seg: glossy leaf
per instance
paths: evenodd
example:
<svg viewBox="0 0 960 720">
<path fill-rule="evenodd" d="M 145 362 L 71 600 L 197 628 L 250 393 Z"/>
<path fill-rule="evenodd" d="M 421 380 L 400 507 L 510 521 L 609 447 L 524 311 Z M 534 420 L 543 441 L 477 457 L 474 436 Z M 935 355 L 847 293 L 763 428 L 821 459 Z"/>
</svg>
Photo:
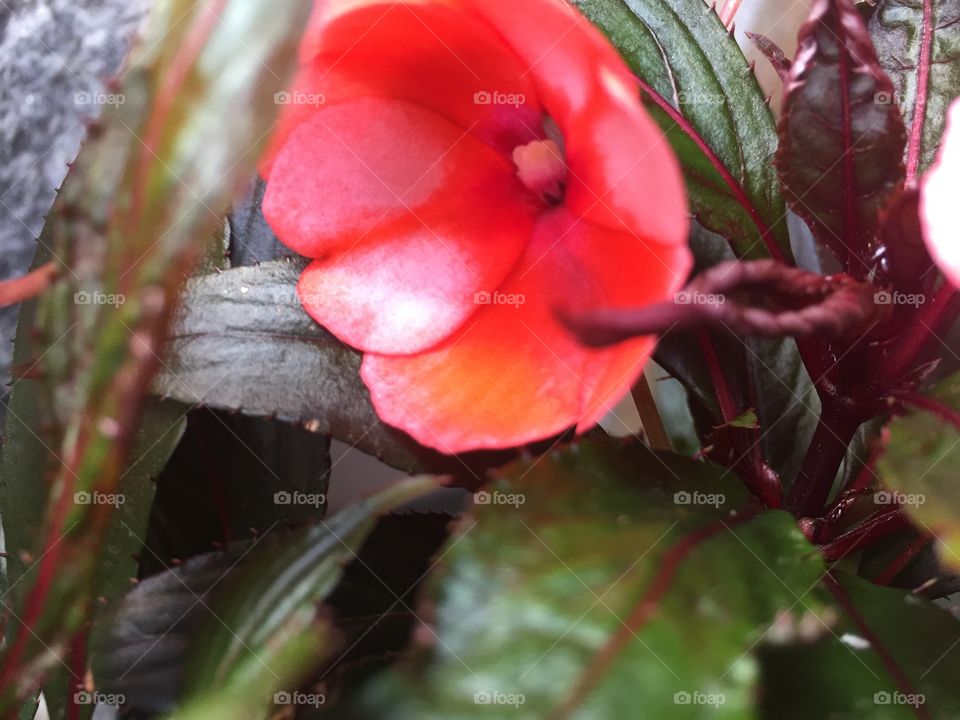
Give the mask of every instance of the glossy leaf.
<svg viewBox="0 0 960 720">
<path fill-rule="evenodd" d="M 851 0 L 815 0 L 808 22 L 800 30 L 798 51 L 790 71 L 779 129 L 781 141 L 776 162 L 792 209 L 808 223 L 818 240 L 832 251 L 852 276 L 864 277 L 870 268 L 869 259 L 875 245 L 880 208 L 904 176 L 902 154 L 905 141 L 905 128 L 897 106 L 892 102 L 894 87 L 880 65 L 864 22 Z"/>
<path fill-rule="evenodd" d="M 636 443 L 599 441 L 573 446 L 537 463 L 517 463 L 486 489 L 441 555 L 444 565 L 425 604 L 435 630 L 418 633 L 425 643 L 405 667 L 387 678 L 368 696 L 366 706 L 373 717 L 390 707 L 390 718 L 488 718 L 492 708 L 516 718 L 633 717 L 642 703 L 644 717 L 700 717 L 708 705 L 712 717 L 747 718 L 757 675 L 751 648 L 780 613 L 803 610 L 797 599 L 817 582 L 823 564 L 786 514 L 772 511 L 758 516 L 744 512 L 745 495 L 739 481 L 719 468 L 668 454 L 655 454 Z"/>
<path fill-rule="evenodd" d="M 960 625 L 948 612 L 901 590 L 877 587 L 857 578 L 838 573 L 838 584 L 874 638 L 865 636 L 864 628 L 850 616 L 831 594 L 820 588 L 810 594 L 810 601 L 827 605 L 829 630 L 816 623 L 806 629 L 785 623 L 771 632 L 761 652 L 763 686 L 760 719 L 806 720 L 810 718 L 891 720 L 942 719 L 960 717 L 960 696 L 954 687 L 960 667 Z"/>
<path fill-rule="evenodd" d="M 900 107 L 910 129 L 906 160 L 908 179 L 920 174 L 933 163 L 945 126 L 947 107 L 960 92 L 960 1 L 956 0 L 880 0 L 868 26 L 881 64 L 893 82 L 895 92 L 890 100 Z"/>
<path fill-rule="evenodd" d="M 943 545 L 942 560 L 955 569 L 960 567 L 960 499 L 956 487 L 956 468 L 960 458 L 960 432 L 955 425 L 931 412 L 919 410 L 904 417 L 897 418 L 890 424 L 890 441 L 878 464 L 878 474 L 888 489 L 880 499 L 898 499 L 921 529 L 937 535 Z M 954 412 L 960 411 L 960 374 L 954 374 L 936 385 L 928 394 L 931 400 Z"/>
<path fill-rule="evenodd" d="M 108 634 L 95 650 L 94 667 L 98 685 L 106 693 L 123 694 L 129 707 L 158 712 L 180 706 L 177 717 L 263 717 L 272 702 L 274 692 L 296 690 L 305 670 L 319 666 L 336 645 L 331 624 L 317 616 L 316 607 L 334 588 L 348 562 L 352 561 L 380 515 L 437 487 L 431 478 L 408 479 L 372 498 L 352 505 L 320 525 L 280 537 L 235 544 L 223 551 L 194 558 L 181 567 L 142 581 L 118 606 Z"/>
<path fill-rule="evenodd" d="M 647 106 L 668 136 L 682 164 L 694 213 L 701 224 L 728 239 L 740 257 L 767 257 L 766 241 L 789 259 L 791 254 L 785 219 L 785 211 L 772 161 L 778 143 L 772 117 L 758 84 L 737 43 L 712 9 L 692 0 L 575 0 L 574 4 L 605 32 L 637 75 L 670 107 L 650 101 Z"/>
</svg>

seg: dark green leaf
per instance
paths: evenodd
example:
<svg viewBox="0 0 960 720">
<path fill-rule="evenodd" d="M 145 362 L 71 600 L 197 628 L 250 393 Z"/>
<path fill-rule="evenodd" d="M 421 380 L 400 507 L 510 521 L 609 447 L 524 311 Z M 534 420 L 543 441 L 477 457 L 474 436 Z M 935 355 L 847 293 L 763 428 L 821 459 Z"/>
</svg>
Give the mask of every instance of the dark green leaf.
<svg viewBox="0 0 960 720">
<path fill-rule="evenodd" d="M 908 175 L 923 171 L 933 163 L 944 130 L 948 105 L 960 92 L 960 0 L 881 0 L 870 21 L 869 28 L 882 66 L 893 81 L 894 89 L 893 102 L 900 106 L 911 130 L 909 147 L 913 156 L 908 156 Z"/>
<path fill-rule="evenodd" d="M 902 590 L 876 587 L 860 579 L 838 574 L 839 585 L 910 685 L 904 689 L 887 663 L 883 663 L 875 643 L 863 635 L 864 631 L 825 590 L 819 588 L 810 597 L 834 605 L 829 621 L 830 631 L 816 624 L 805 632 L 803 628 L 783 626 L 770 633 L 761 653 L 763 689 L 760 718 L 802 720 L 825 718 L 832 720 L 915 720 L 919 718 L 943 720 L 960 717 L 960 695 L 956 691 L 956 678 L 960 670 L 960 624 L 947 612 Z M 911 694 L 923 695 L 919 712 L 907 702 Z"/>
<path fill-rule="evenodd" d="M 378 516 L 437 487 L 433 479 L 408 479 L 372 498 L 349 507 L 318 526 L 260 540 L 234 544 L 222 552 L 196 557 L 178 568 L 143 581 L 122 600 L 108 632 L 95 650 L 94 668 L 98 684 L 104 692 L 122 694 L 129 706 L 150 710 L 167 710 L 183 701 L 182 717 L 198 717 L 207 712 L 232 720 L 231 712 L 243 712 L 235 717 L 263 718 L 275 690 L 294 690 L 308 669 L 318 666 L 335 646 L 329 621 L 317 619 L 316 607 L 334 588 L 346 563 L 353 559 L 376 522 Z"/>
<path fill-rule="evenodd" d="M 417 718 L 548 717 L 636 717 L 640 705 L 644 717 L 705 717 L 707 695 L 720 703 L 721 717 L 747 717 L 752 701 L 757 670 L 749 651 L 779 614 L 803 611 L 802 596 L 819 578 L 823 563 L 784 512 L 743 513 L 745 494 L 738 479 L 714 466 L 609 440 L 578 444 L 535 463 L 517 463 L 487 488 L 441 556 L 444 562 L 423 616 L 433 618 L 437 640 L 423 631 L 425 642 L 408 671 L 389 675 L 366 699 L 372 717 Z"/>
<path fill-rule="evenodd" d="M 729 240 L 739 256 L 754 258 L 768 256 L 762 234 L 788 258 L 791 254 L 785 219 L 785 211 L 772 161 L 778 143 L 772 117 L 756 80 L 735 40 L 712 9 L 695 0 L 577 0 L 573 2 L 608 35 L 635 73 L 684 118 L 679 125 L 674 114 L 651 102 L 647 105 L 668 136 L 685 170 L 691 204 L 699 222 Z"/>
<path fill-rule="evenodd" d="M 866 276 L 875 245 L 879 209 L 904 176 L 902 154 L 905 141 L 905 128 L 897 106 L 892 102 L 893 86 L 880 65 L 867 30 L 851 0 L 815 0 L 809 21 L 801 28 L 797 56 L 791 68 L 779 131 L 781 140 L 776 162 L 792 209 L 808 223 L 819 241 L 830 248 L 848 271 L 858 277 Z"/>
</svg>

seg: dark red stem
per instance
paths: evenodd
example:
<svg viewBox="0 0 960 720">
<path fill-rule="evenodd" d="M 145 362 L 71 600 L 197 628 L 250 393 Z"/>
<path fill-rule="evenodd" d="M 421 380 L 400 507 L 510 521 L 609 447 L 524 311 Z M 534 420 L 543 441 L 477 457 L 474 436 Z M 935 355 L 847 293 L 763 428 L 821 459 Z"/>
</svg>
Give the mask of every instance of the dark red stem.
<svg viewBox="0 0 960 720">
<path fill-rule="evenodd" d="M 844 611 L 857 627 L 861 635 L 869 642 L 872 649 L 878 656 L 886 669 L 896 683 L 900 692 L 906 695 L 918 695 L 910 679 L 892 655 L 884 643 L 876 634 L 860 611 L 853 603 L 840 584 L 833 575 L 828 573 L 824 578 L 823 582 L 836 599 Z M 929 716 L 925 708 L 919 704 L 913 707 L 915 714 L 922 720 L 929 720 Z"/>
<path fill-rule="evenodd" d="M 878 585 L 889 585 L 915 556 L 934 539 L 930 536 L 923 535 L 913 540 L 908 546 L 873 582 Z"/>
<path fill-rule="evenodd" d="M 821 514 L 836 479 L 836 473 L 843 461 L 849 445 L 861 423 L 828 398 L 823 398 L 821 414 L 816 430 L 802 462 L 801 467 L 786 501 L 787 508 L 797 517 L 815 517 Z"/>
<path fill-rule="evenodd" d="M 960 295 L 957 290 L 949 281 L 945 281 L 931 303 L 923 307 L 909 326 L 905 336 L 898 340 L 897 347 L 884 362 L 879 371 L 878 379 L 881 384 L 894 384 L 902 380 L 919 362 L 932 341 L 937 337 L 937 333 L 954 314 L 960 302 Z"/>
<path fill-rule="evenodd" d="M 907 151 L 906 174 L 906 184 L 913 184 L 918 168 L 924 127 L 930 75 L 933 34 L 933 21 L 932 0 L 923 0 L 923 10 L 920 55 L 918 63 L 918 70 L 917 87 L 910 134 Z"/>
<path fill-rule="evenodd" d="M 836 562 L 854 552 L 861 550 L 886 536 L 903 529 L 909 527 L 909 519 L 898 506 L 891 506 L 873 515 L 827 544 L 819 546 L 827 562 Z"/>
<path fill-rule="evenodd" d="M 917 408 L 930 412 L 939 418 L 953 425 L 955 429 L 960 430 L 960 413 L 952 408 L 933 398 L 916 393 L 910 393 L 896 396 L 902 401 Z"/>
</svg>

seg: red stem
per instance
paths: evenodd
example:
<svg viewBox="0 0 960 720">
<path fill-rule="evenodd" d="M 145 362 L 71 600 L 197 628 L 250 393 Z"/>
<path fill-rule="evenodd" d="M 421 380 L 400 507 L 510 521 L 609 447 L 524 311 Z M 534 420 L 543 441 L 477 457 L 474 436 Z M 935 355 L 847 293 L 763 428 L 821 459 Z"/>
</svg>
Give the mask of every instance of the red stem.
<svg viewBox="0 0 960 720">
<path fill-rule="evenodd" d="M 711 339 L 705 331 L 697 331 L 697 337 L 706 361 L 720 408 L 722 422 L 727 423 L 735 419 L 739 413 L 731 391 L 720 363 L 718 355 Z"/>
<path fill-rule="evenodd" d="M 945 281 L 930 304 L 924 306 L 915 316 L 915 321 L 910 324 L 906 333 L 899 341 L 897 347 L 884 362 L 878 374 L 878 381 L 882 384 L 891 384 L 903 381 L 904 376 L 912 370 L 921 358 L 943 324 L 950 319 L 960 302 L 960 294 L 949 281 Z"/>
<path fill-rule="evenodd" d="M 906 182 L 908 186 L 914 183 L 918 167 L 924 127 L 930 75 L 933 34 L 933 21 L 932 0 L 923 0 L 923 11 L 920 55 L 918 63 L 918 71 L 917 88 L 913 113 L 913 120 L 908 143 L 906 170 Z"/>
<path fill-rule="evenodd" d="M 721 177 L 735 199 L 745 210 L 758 230 L 770 256 L 774 259 L 782 262 L 786 260 L 781 250 L 772 237 L 771 230 L 763 220 L 740 184 L 690 122 L 652 87 L 638 76 L 637 81 L 642 91 L 646 93 L 655 104 L 663 110 L 698 147 Z"/>
<path fill-rule="evenodd" d="M 861 423 L 828 399 L 823 398 L 820 418 L 813 437 L 802 462 L 801 467 L 786 501 L 787 508 L 797 517 L 818 517 L 822 512 L 836 479 L 836 473 L 844 458 L 848 447 Z"/>
<path fill-rule="evenodd" d="M 929 536 L 920 536 L 912 541 L 908 546 L 873 582 L 878 585 L 889 585 L 896 577 L 917 554 L 934 539 Z"/>
<path fill-rule="evenodd" d="M 836 562 L 854 552 L 861 550 L 879 540 L 895 532 L 909 527 L 909 521 L 907 517 L 899 507 L 893 506 L 875 514 L 829 543 L 820 547 L 825 559 L 830 562 Z"/>
<path fill-rule="evenodd" d="M 0 282 L 0 307 L 4 307 L 18 303 L 33 297 L 45 290 L 52 282 L 56 276 L 57 270 L 53 262 L 49 262 L 23 276 Z"/>
<path fill-rule="evenodd" d="M 873 630 L 833 575 L 828 573 L 824 578 L 823 582 L 855 625 L 877 655 L 888 672 L 897 684 L 899 691 L 906 695 L 918 695 L 911 681 L 892 655 L 886 646 Z M 922 705 L 917 704 L 914 708 L 915 715 L 922 720 L 930 720 L 930 716 Z"/>
<path fill-rule="evenodd" d="M 896 396 L 904 402 L 915 407 L 929 412 L 943 420 L 953 425 L 955 429 L 960 430 L 960 413 L 952 408 L 933 398 L 915 393 L 910 393 Z"/>
<path fill-rule="evenodd" d="M 577 705 L 585 700 L 593 689 L 599 685 L 607 675 L 612 664 L 659 608 L 660 603 L 668 592 L 679 566 L 694 549 L 720 532 L 753 519 L 760 510 L 752 509 L 741 513 L 736 516 L 704 526 L 682 538 L 663 554 L 659 568 L 642 597 L 618 630 L 605 643 L 590 662 L 568 698 L 550 715 L 551 720 L 563 720 L 571 716 Z"/>
</svg>

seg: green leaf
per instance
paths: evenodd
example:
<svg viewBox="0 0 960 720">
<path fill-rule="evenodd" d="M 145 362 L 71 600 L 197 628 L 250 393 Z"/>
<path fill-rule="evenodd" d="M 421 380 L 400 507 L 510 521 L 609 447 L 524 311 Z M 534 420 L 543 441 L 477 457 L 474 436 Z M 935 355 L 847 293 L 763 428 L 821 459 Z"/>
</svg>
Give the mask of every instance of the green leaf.
<svg viewBox="0 0 960 720">
<path fill-rule="evenodd" d="M 850 273 L 863 278 L 870 269 L 881 206 L 905 176 L 902 158 L 906 132 L 898 108 L 892 103 L 893 85 L 882 69 L 863 21 L 851 0 L 815 0 L 809 21 L 800 29 L 798 54 L 791 68 L 779 129 L 781 141 L 776 163 L 792 209 L 807 222 L 819 242 L 830 249 Z"/>
<path fill-rule="evenodd" d="M 960 460 L 960 431 L 952 424 L 930 412 L 920 411 L 896 419 L 889 425 L 890 441 L 878 464 L 878 475 L 891 491 L 877 497 L 881 501 L 899 500 L 919 527 L 936 535 L 942 543 L 944 562 L 956 569 L 960 566 L 960 496 L 957 492 L 956 469 Z M 934 401 L 954 412 L 960 411 L 960 374 L 955 374 L 939 383 L 927 394 Z"/>
<path fill-rule="evenodd" d="M 881 0 L 868 25 L 881 64 L 893 82 L 895 94 L 892 99 L 901 109 L 911 132 L 907 161 L 909 177 L 927 169 L 934 161 L 945 126 L 947 106 L 960 92 L 960 0 Z M 929 13 L 929 21 L 925 21 L 925 11 Z"/>
<path fill-rule="evenodd" d="M 699 222 L 730 241 L 738 256 L 750 258 L 767 257 L 762 234 L 787 258 L 791 257 L 784 206 L 772 160 L 778 144 L 773 119 L 757 82 L 732 34 L 727 32 L 717 14 L 699 0 L 574 0 L 574 4 L 609 37 L 633 70 L 678 114 L 650 102 L 647 106 L 666 133 L 684 169 L 691 204 Z"/>
<path fill-rule="evenodd" d="M 820 602 L 832 604 L 830 630 L 812 625 L 814 638 L 802 628 L 781 628 L 770 633 L 760 655 L 762 660 L 761 719 L 807 720 L 824 717 L 833 720 L 914 720 L 919 717 L 939 720 L 960 717 L 960 695 L 956 691 L 956 678 L 960 670 L 960 625 L 949 613 L 924 600 L 900 590 L 876 587 L 858 578 L 837 573 L 837 581 L 859 615 L 910 685 L 905 689 L 878 653 L 876 645 L 826 590 L 819 588 L 812 594 Z M 912 693 L 924 696 L 919 712 L 906 702 Z"/>
<path fill-rule="evenodd" d="M 717 702 L 716 717 L 743 718 L 750 716 L 757 666 L 749 651 L 779 614 L 802 611 L 801 597 L 819 578 L 823 562 L 784 512 L 742 513 L 746 495 L 738 479 L 715 466 L 610 440 L 577 444 L 539 461 L 513 464 L 475 500 L 475 507 L 441 555 L 443 566 L 424 605 L 434 619 L 435 641 L 427 636 L 408 673 L 395 672 L 372 689 L 364 704 L 378 718 L 388 707 L 392 718 L 482 718 L 499 715 L 521 718 L 635 717 L 641 701 L 644 717 L 707 717 L 701 703 L 707 695 Z"/>
<path fill-rule="evenodd" d="M 304 673 L 321 664 L 336 647 L 330 622 L 319 618 L 315 606 L 330 593 L 376 523 L 377 517 L 436 488 L 433 478 L 410 478 L 371 498 L 352 505 L 318 526 L 297 531 L 285 538 L 276 537 L 233 545 L 224 551 L 194 558 L 179 568 L 145 580 L 130 592 L 116 611 L 110 631 L 95 650 L 95 677 L 103 692 L 123 695 L 128 706 L 155 711 L 181 706 L 175 717 L 263 718 L 277 690 L 295 691 Z"/>
</svg>

